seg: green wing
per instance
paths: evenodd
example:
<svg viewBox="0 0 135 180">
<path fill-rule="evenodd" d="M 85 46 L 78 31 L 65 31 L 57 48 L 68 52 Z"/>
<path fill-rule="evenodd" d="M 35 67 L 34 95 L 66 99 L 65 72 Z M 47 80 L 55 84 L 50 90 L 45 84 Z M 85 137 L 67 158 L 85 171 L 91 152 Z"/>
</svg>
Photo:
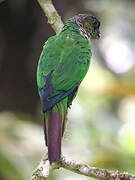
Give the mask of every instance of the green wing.
<svg viewBox="0 0 135 180">
<path fill-rule="evenodd" d="M 72 93 L 73 89 L 77 86 L 77 84 L 81 82 L 85 76 L 88 70 L 91 56 L 91 48 L 89 43 L 88 40 L 81 36 L 80 34 L 68 32 L 66 31 L 67 32 L 62 32 L 59 34 L 48 39 L 48 41 L 46 42 L 40 57 L 37 73 L 37 80 L 39 91 L 40 96 L 43 100 L 43 102 L 47 95 L 48 97 L 46 98 L 50 98 L 52 102 L 52 104 L 54 104 L 62 99 Z M 47 89 L 52 85 L 53 87 L 53 91 L 52 89 L 47 91 Z M 49 74 L 49 80 L 46 79 L 46 78 Z"/>
</svg>

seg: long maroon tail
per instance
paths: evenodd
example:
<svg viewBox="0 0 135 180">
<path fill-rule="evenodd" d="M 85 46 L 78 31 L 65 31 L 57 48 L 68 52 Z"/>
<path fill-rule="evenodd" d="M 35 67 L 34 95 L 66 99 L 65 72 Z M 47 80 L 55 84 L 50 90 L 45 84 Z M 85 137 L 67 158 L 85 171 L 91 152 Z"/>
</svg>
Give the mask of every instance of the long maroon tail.
<svg viewBox="0 0 135 180">
<path fill-rule="evenodd" d="M 55 162 L 59 162 L 61 154 L 61 141 L 63 133 L 63 127 L 64 121 L 62 121 L 62 118 L 59 112 L 50 112 L 50 113 L 47 119 L 44 119 L 44 132 L 45 136 L 46 144 L 48 147 L 48 156 L 50 163 Z"/>
</svg>

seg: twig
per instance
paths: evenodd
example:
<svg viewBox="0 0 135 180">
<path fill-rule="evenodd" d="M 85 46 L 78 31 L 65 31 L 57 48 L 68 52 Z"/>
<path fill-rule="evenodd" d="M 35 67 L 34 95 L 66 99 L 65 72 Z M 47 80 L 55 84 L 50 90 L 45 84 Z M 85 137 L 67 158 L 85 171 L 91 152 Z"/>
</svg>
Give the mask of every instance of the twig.
<svg viewBox="0 0 135 180">
<path fill-rule="evenodd" d="M 48 158 L 48 154 L 46 154 L 45 157 L 44 156 L 37 168 L 34 172 L 32 176 L 31 180 L 46 180 L 49 175 L 50 169 L 50 164 Z"/>
<path fill-rule="evenodd" d="M 33 174 L 32 179 L 30 180 L 44 180 L 48 177 L 49 173 L 49 170 L 60 168 L 62 168 L 61 167 L 76 173 L 90 177 L 92 177 L 103 180 L 135 180 L 135 175 L 130 174 L 126 173 L 119 173 L 117 170 L 116 172 L 110 171 L 103 169 L 98 168 L 89 166 L 84 164 L 81 164 L 75 161 L 69 159 L 65 157 L 62 157 L 60 163 L 57 164 L 53 164 L 50 168 L 49 162 L 47 158 L 47 156 L 45 156 L 41 161 L 38 167 Z"/>
<path fill-rule="evenodd" d="M 63 26 L 63 23 L 60 16 L 58 14 L 56 10 L 53 5 L 52 1 L 50 0 L 38 0 L 39 3 L 45 14 L 48 18 L 48 22 L 52 27 L 56 33 L 56 34 L 60 32 Z"/>
<path fill-rule="evenodd" d="M 116 180 L 135 180 L 135 175 L 133 175 L 126 173 L 119 173 L 118 171 L 116 172 L 110 171 L 103 169 L 98 168 L 89 166 L 84 164 L 81 164 L 72 160 L 67 159 L 69 158 L 63 157 L 62 156 L 61 163 L 60 167 L 62 167 L 66 169 L 70 170 L 79 174 L 87 176 L 92 177 L 103 180 L 111 180 L 109 179 Z"/>
</svg>

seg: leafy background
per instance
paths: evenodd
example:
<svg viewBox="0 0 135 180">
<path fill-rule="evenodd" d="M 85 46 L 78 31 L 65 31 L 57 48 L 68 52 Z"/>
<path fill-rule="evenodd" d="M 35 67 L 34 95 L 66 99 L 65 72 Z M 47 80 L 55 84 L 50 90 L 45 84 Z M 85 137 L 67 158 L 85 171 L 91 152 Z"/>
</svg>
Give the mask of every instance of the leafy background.
<svg viewBox="0 0 135 180">
<path fill-rule="evenodd" d="M 110 1 L 106 0 L 58 0 L 54 0 L 53 3 L 64 21 L 73 16 L 79 13 L 86 13 L 95 15 L 101 20 L 101 40 L 92 42 L 93 56 L 91 66 L 87 75 L 81 86 L 77 97 L 68 113 L 68 122 L 63 144 L 63 150 L 64 154 L 75 160 L 94 166 L 125 172 L 135 173 L 135 80 L 134 82 L 135 71 L 135 1 L 131 0 L 114 0 Z M 37 165 L 43 154 L 46 149 L 44 145 L 44 138 L 42 124 L 43 121 L 36 83 L 36 70 L 38 59 L 44 43 L 49 37 L 55 34 L 52 29 L 47 23 L 47 19 L 41 10 L 36 0 L 21 0 L 15 1 L 7 0 L 0 3 L 0 180 L 26 180 L 30 178 L 32 171 Z M 49 179 L 58 180 L 91 179 L 61 169 L 52 173 Z"/>
</svg>

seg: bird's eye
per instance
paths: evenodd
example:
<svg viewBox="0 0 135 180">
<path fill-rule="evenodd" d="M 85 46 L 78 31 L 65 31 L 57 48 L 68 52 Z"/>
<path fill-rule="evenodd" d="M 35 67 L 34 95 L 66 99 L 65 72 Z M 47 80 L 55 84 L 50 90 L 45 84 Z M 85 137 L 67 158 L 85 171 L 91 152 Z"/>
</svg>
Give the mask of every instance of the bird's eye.
<svg viewBox="0 0 135 180">
<path fill-rule="evenodd" d="M 93 22 L 94 27 L 98 27 L 97 28 L 101 25 L 100 24 L 98 20 L 94 18 L 93 21 Z"/>
</svg>

